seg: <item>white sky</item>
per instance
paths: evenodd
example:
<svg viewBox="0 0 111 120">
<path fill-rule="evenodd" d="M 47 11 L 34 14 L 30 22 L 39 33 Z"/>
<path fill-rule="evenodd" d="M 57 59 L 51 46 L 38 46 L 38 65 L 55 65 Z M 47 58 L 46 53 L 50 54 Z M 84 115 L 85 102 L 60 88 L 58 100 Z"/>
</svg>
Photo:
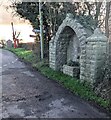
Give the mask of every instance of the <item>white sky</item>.
<svg viewBox="0 0 111 120">
<path fill-rule="evenodd" d="M 13 18 L 12 11 L 11 9 L 6 10 L 6 7 L 10 5 L 10 0 L 0 0 L 0 39 L 4 39 L 6 40 L 11 39 L 12 41 L 12 31 L 11 22 L 15 23 L 14 24 L 14 28 L 17 32 L 21 32 L 20 36 L 19 38 L 24 40 L 24 42 L 29 42 L 27 41 L 31 42 L 35 40 L 34 39 L 29 37 L 30 34 L 34 34 L 32 31 L 33 28 L 32 27 L 29 23 L 29 22 L 19 18 L 20 17 L 14 16 Z"/>
</svg>

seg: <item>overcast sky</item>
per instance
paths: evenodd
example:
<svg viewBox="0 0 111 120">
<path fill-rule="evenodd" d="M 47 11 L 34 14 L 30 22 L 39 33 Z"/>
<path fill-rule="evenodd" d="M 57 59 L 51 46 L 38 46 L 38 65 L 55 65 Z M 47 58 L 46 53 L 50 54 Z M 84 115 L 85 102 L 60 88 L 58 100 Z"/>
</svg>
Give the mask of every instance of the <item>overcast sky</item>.
<svg viewBox="0 0 111 120">
<path fill-rule="evenodd" d="M 14 24 L 14 28 L 16 32 L 20 32 L 21 33 L 19 38 L 24 40 L 26 42 L 35 40 L 34 39 L 29 37 L 30 34 L 33 34 L 32 31 L 33 28 L 32 27 L 29 23 L 30 22 L 24 21 L 22 18 L 21 21 L 19 17 L 11 17 L 13 16 L 12 14 L 12 10 L 10 9 L 6 10 L 6 7 L 10 5 L 10 0 L 0 0 L 0 39 L 6 40 L 11 39 L 12 41 L 12 31 L 11 22 L 15 23 Z"/>
<path fill-rule="evenodd" d="M 9 1 L 13 1 L 11 0 L 0 0 L 0 24 L 3 24 L 1 25 L 6 24 L 11 24 L 9 23 L 14 22 L 14 24 L 17 24 L 24 23 L 24 20 L 19 18 L 19 17 L 14 16 L 13 18 L 12 10 L 10 9 L 6 10 L 6 7 L 10 7 L 8 6 L 12 3 Z M 26 24 L 26 21 L 25 22 Z"/>
</svg>

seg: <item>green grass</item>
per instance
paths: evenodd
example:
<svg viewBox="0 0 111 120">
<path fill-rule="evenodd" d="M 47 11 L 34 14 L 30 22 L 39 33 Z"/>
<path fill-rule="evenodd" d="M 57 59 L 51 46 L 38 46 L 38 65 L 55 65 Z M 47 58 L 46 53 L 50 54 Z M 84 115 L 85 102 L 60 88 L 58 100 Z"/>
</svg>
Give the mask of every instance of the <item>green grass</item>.
<svg viewBox="0 0 111 120">
<path fill-rule="evenodd" d="M 36 58 L 32 51 L 29 51 L 22 48 L 17 48 L 19 49 L 10 49 L 10 51 L 14 52 L 17 56 L 23 59 L 24 59 L 24 61 L 31 63 L 32 66 L 39 71 L 44 75 L 53 80 L 56 80 L 57 81 L 65 87 L 71 91 L 75 94 L 80 96 L 80 97 L 90 101 L 92 101 L 109 110 L 111 110 L 110 101 L 108 100 L 106 100 L 96 95 L 92 89 L 91 89 L 89 84 L 87 83 L 81 83 L 79 79 L 78 81 L 76 78 L 71 77 L 67 75 L 65 75 L 61 72 L 59 72 L 55 71 L 48 67 L 48 63 L 42 61 L 37 63 L 36 62 Z"/>
<path fill-rule="evenodd" d="M 18 49 L 11 48 L 13 49 L 8 49 L 11 51 L 15 53 L 19 58 L 23 59 L 27 62 L 32 63 L 36 63 L 36 57 L 31 50 L 26 50 L 23 48 L 16 48 Z"/>
</svg>

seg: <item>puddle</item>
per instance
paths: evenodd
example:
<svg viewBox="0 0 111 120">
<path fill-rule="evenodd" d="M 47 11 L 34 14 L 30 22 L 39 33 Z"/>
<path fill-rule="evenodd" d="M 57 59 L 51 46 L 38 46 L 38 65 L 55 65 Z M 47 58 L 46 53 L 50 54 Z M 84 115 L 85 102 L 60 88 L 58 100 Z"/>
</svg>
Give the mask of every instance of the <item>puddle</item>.
<svg viewBox="0 0 111 120">
<path fill-rule="evenodd" d="M 29 118 L 33 119 L 38 117 L 35 116 L 26 116 L 25 118 L 29 119 Z"/>
<path fill-rule="evenodd" d="M 6 110 L 3 114 L 4 118 L 6 115 L 14 116 L 18 116 L 23 117 L 24 115 L 24 110 L 23 109 L 19 109 L 18 106 L 19 105 L 9 105 L 11 106 L 7 106 Z M 5 116 L 4 117 L 4 115 L 5 115 Z"/>
<path fill-rule="evenodd" d="M 2 101 L 0 100 L 0 120 L 2 119 Z M 0 98 L 1 99 L 1 98 Z"/>
<path fill-rule="evenodd" d="M 2 118 L 8 118 L 9 116 L 7 112 L 5 110 L 2 114 Z"/>
<path fill-rule="evenodd" d="M 23 71 L 25 72 L 21 72 L 23 73 L 27 75 L 27 76 L 34 77 L 34 73 L 33 75 L 30 71 Z"/>
<path fill-rule="evenodd" d="M 63 106 L 64 98 L 63 98 L 59 100 L 58 99 L 54 101 L 53 100 L 51 104 L 49 104 L 49 107 L 55 107 L 53 108 L 57 107 L 55 108 L 61 108 Z"/>
<path fill-rule="evenodd" d="M 52 109 L 50 110 L 44 114 L 43 113 L 41 118 L 61 118 L 69 112 L 77 112 L 77 111 L 76 107 L 74 110 L 73 106 L 70 106 L 64 105 L 64 98 L 60 99 L 61 100 L 58 99 L 54 101 L 53 100 L 51 104 L 49 104 L 49 107 Z"/>
</svg>

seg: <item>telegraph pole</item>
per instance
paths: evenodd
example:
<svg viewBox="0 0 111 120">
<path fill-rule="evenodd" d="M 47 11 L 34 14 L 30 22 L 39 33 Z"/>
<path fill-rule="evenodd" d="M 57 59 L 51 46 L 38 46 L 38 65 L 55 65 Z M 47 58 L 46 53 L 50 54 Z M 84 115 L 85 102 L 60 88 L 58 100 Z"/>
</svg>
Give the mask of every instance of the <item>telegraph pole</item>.
<svg viewBox="0 0 111 120">
<path fill-rule="evenodd" d="M 39 0 L 39 14 L 40 28 L 40 38 L 41 52 L 41 60 L 43 60 L 44 56 L 44 47 L 43 34 L 43 23 L 42 14 L 41 7 L 42 9 L 41 4 L 41 0 Z"/>
</svg>

